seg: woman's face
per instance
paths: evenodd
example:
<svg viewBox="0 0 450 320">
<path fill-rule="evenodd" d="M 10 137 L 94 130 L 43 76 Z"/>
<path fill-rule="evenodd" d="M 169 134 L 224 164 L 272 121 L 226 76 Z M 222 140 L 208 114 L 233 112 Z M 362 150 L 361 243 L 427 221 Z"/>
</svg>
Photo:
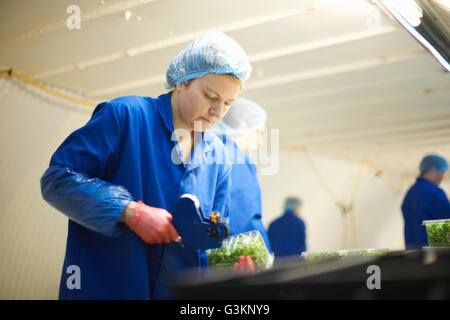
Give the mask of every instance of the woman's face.
<svg viewBox="0 0 450 320">
<path fill-rule="evenodd" d="M 236 80 L 232 79 L 228 76 L 211 73 L 200 78 L 196 78 L 187 84 L 178 84 L 172 97 L 174 124 L 175 128 L 183 128 L 188 130 L 203 131 L 207 129 L 213 124 L 220 120 L 227 112 L 232 102 L 236 100 L 241 90 L 241 84 Z"/>
</svg>

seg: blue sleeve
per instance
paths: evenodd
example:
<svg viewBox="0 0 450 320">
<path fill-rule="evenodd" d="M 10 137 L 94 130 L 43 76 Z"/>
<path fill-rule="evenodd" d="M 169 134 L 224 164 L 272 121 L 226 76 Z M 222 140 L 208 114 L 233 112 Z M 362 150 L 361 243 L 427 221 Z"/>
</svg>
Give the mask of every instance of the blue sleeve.
<svg viewBox="0 0 450 320">
<path fill-rule="evenodd" d="M 89 121 L 86 125 L 72 133 L 62 144 L 53 155 L 49 167 L 41 178 L 41 192 L 44 199 L 51 205 L 63 213 L 71 220 L 87 228 L 108 236 L 119 236 L 121 232 L 117 222 L 126 205 L 134 198 L 125 188 L 105 181 L 111 169 L 114 165 L 120 146 L 120 138 L 121 134 L 119 120 L 113 106 L 108 103 L 98 105 Z"/>
</svg>

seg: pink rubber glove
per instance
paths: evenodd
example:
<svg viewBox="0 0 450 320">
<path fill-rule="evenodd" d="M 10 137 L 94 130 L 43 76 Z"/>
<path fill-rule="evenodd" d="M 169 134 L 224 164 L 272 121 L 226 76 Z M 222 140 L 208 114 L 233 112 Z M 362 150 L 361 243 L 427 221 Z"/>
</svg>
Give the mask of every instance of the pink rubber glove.
<svg viewBox="0 0 450 320">
<path fill-rule="evenodd" d="M 133 231 L 145 242 L 149 244 L 168 243 L 179 239 L 179 235 L 171 222 L 173 216 L 168 212 L 166 210 L 145 205 L 142 201 L 138 201 L 137 205 L 134 210 L 134 215 L 127 223 L 128 227 Z"/>
<path fill-rule="evenodd" d="M 237 273 L 241 274 L 248 273 L 254 273 L 255 269 L 253 259 L 249 256 L 240 256 L 239 258 L 239 262 L 235 262 L 233 269 L 233 273 Z"/>
</svg>

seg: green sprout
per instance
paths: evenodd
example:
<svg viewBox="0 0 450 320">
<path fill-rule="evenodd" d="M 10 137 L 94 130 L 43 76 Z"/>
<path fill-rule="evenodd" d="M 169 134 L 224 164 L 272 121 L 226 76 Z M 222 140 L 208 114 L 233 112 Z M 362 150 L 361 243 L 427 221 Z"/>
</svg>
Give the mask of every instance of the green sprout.
<svg viewBox="0 0 450 320">
<path fill-rule="evenodd" d="M 215 249 L 207 250 L 208 263 L 212 271 L 231 271 L 235 263 L 239 261 L 239 257 L 244 256 L 250 256 L 253 260 L 256 271 L 270 268 L 271 256 L 259 232 L 255 230 L 250 232 L 239 234 L 226 239 L 221 248 Z"/>
<path fill-rule="evenodd" d="M 306 252 L 302 254 L 307 262 L 314 262 L 319 260 L 328 259 L 334 259 L 347 257 L 352 256 L 360 256 L 381 255 L 387 253 L 388 249 L 357 249 L 353 250 L 343 250 L 333 251 L 311 252 Z"/>
<path fill-rule="evenodd" d="M 436 221 L 436 223 L 426 223 L 426 228 L 428 240 L 430 246 L 450 246 L 450 219 L 445 221 Z"/>
</svg>

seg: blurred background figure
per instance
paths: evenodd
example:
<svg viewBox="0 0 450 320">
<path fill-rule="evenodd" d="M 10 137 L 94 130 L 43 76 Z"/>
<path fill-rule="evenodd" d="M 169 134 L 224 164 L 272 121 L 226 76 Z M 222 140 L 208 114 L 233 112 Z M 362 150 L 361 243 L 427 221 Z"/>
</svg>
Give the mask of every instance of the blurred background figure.
<svg viewBox="0 0 450 320">
<path fill-rule="evenodd" d="M 405 245 L 407 249 L 413 249 L 428 245 L 426 229 L 422 224 L 423 220 L 443 219 L 450 218 L 450 203 L 445 193 L 439 186 L 448 168 L 448 164 L 445 158 L 435 155 L 427 155 L 422 160 L 419 167 L 420 175 L 413 186 L 407 192 L 401 207 L 404 219 L 404 227 Z"/>
<path fill-rule="evenodd" d="M 232 163 L 231 184 L 230 219 L 229 221 L 230 235 L 233 235 L 253 230 L 258 230 L 261 234 L 270 252 L 271 251 L 267 233 L 262 221 L 262 202 L 261 189 L 257 173 L 256 165 L 252 155 L 258 151 L 264 144 L 263 135 L 267 118 L 265 110 L 257 104 L 245 98 L 240 98 L 231 104 L 229 111 L 222 120 L 211 127 L 213 132 L 220 136 L 227 150 Z"/>
<path fill-rule="evenodd" d="M 284 210 L 284 214 L 280 217 L 274 220 L 270 225 L 268 233 L 271 246 L 276 258 L 291 256 L 300 256 L 302 252 L 306 251 L 306 229 L 304 221 L 300 217 L 302 203 L 301 199 L 294 197 L 287 197 L 285 201 Z"/>
</svg>

